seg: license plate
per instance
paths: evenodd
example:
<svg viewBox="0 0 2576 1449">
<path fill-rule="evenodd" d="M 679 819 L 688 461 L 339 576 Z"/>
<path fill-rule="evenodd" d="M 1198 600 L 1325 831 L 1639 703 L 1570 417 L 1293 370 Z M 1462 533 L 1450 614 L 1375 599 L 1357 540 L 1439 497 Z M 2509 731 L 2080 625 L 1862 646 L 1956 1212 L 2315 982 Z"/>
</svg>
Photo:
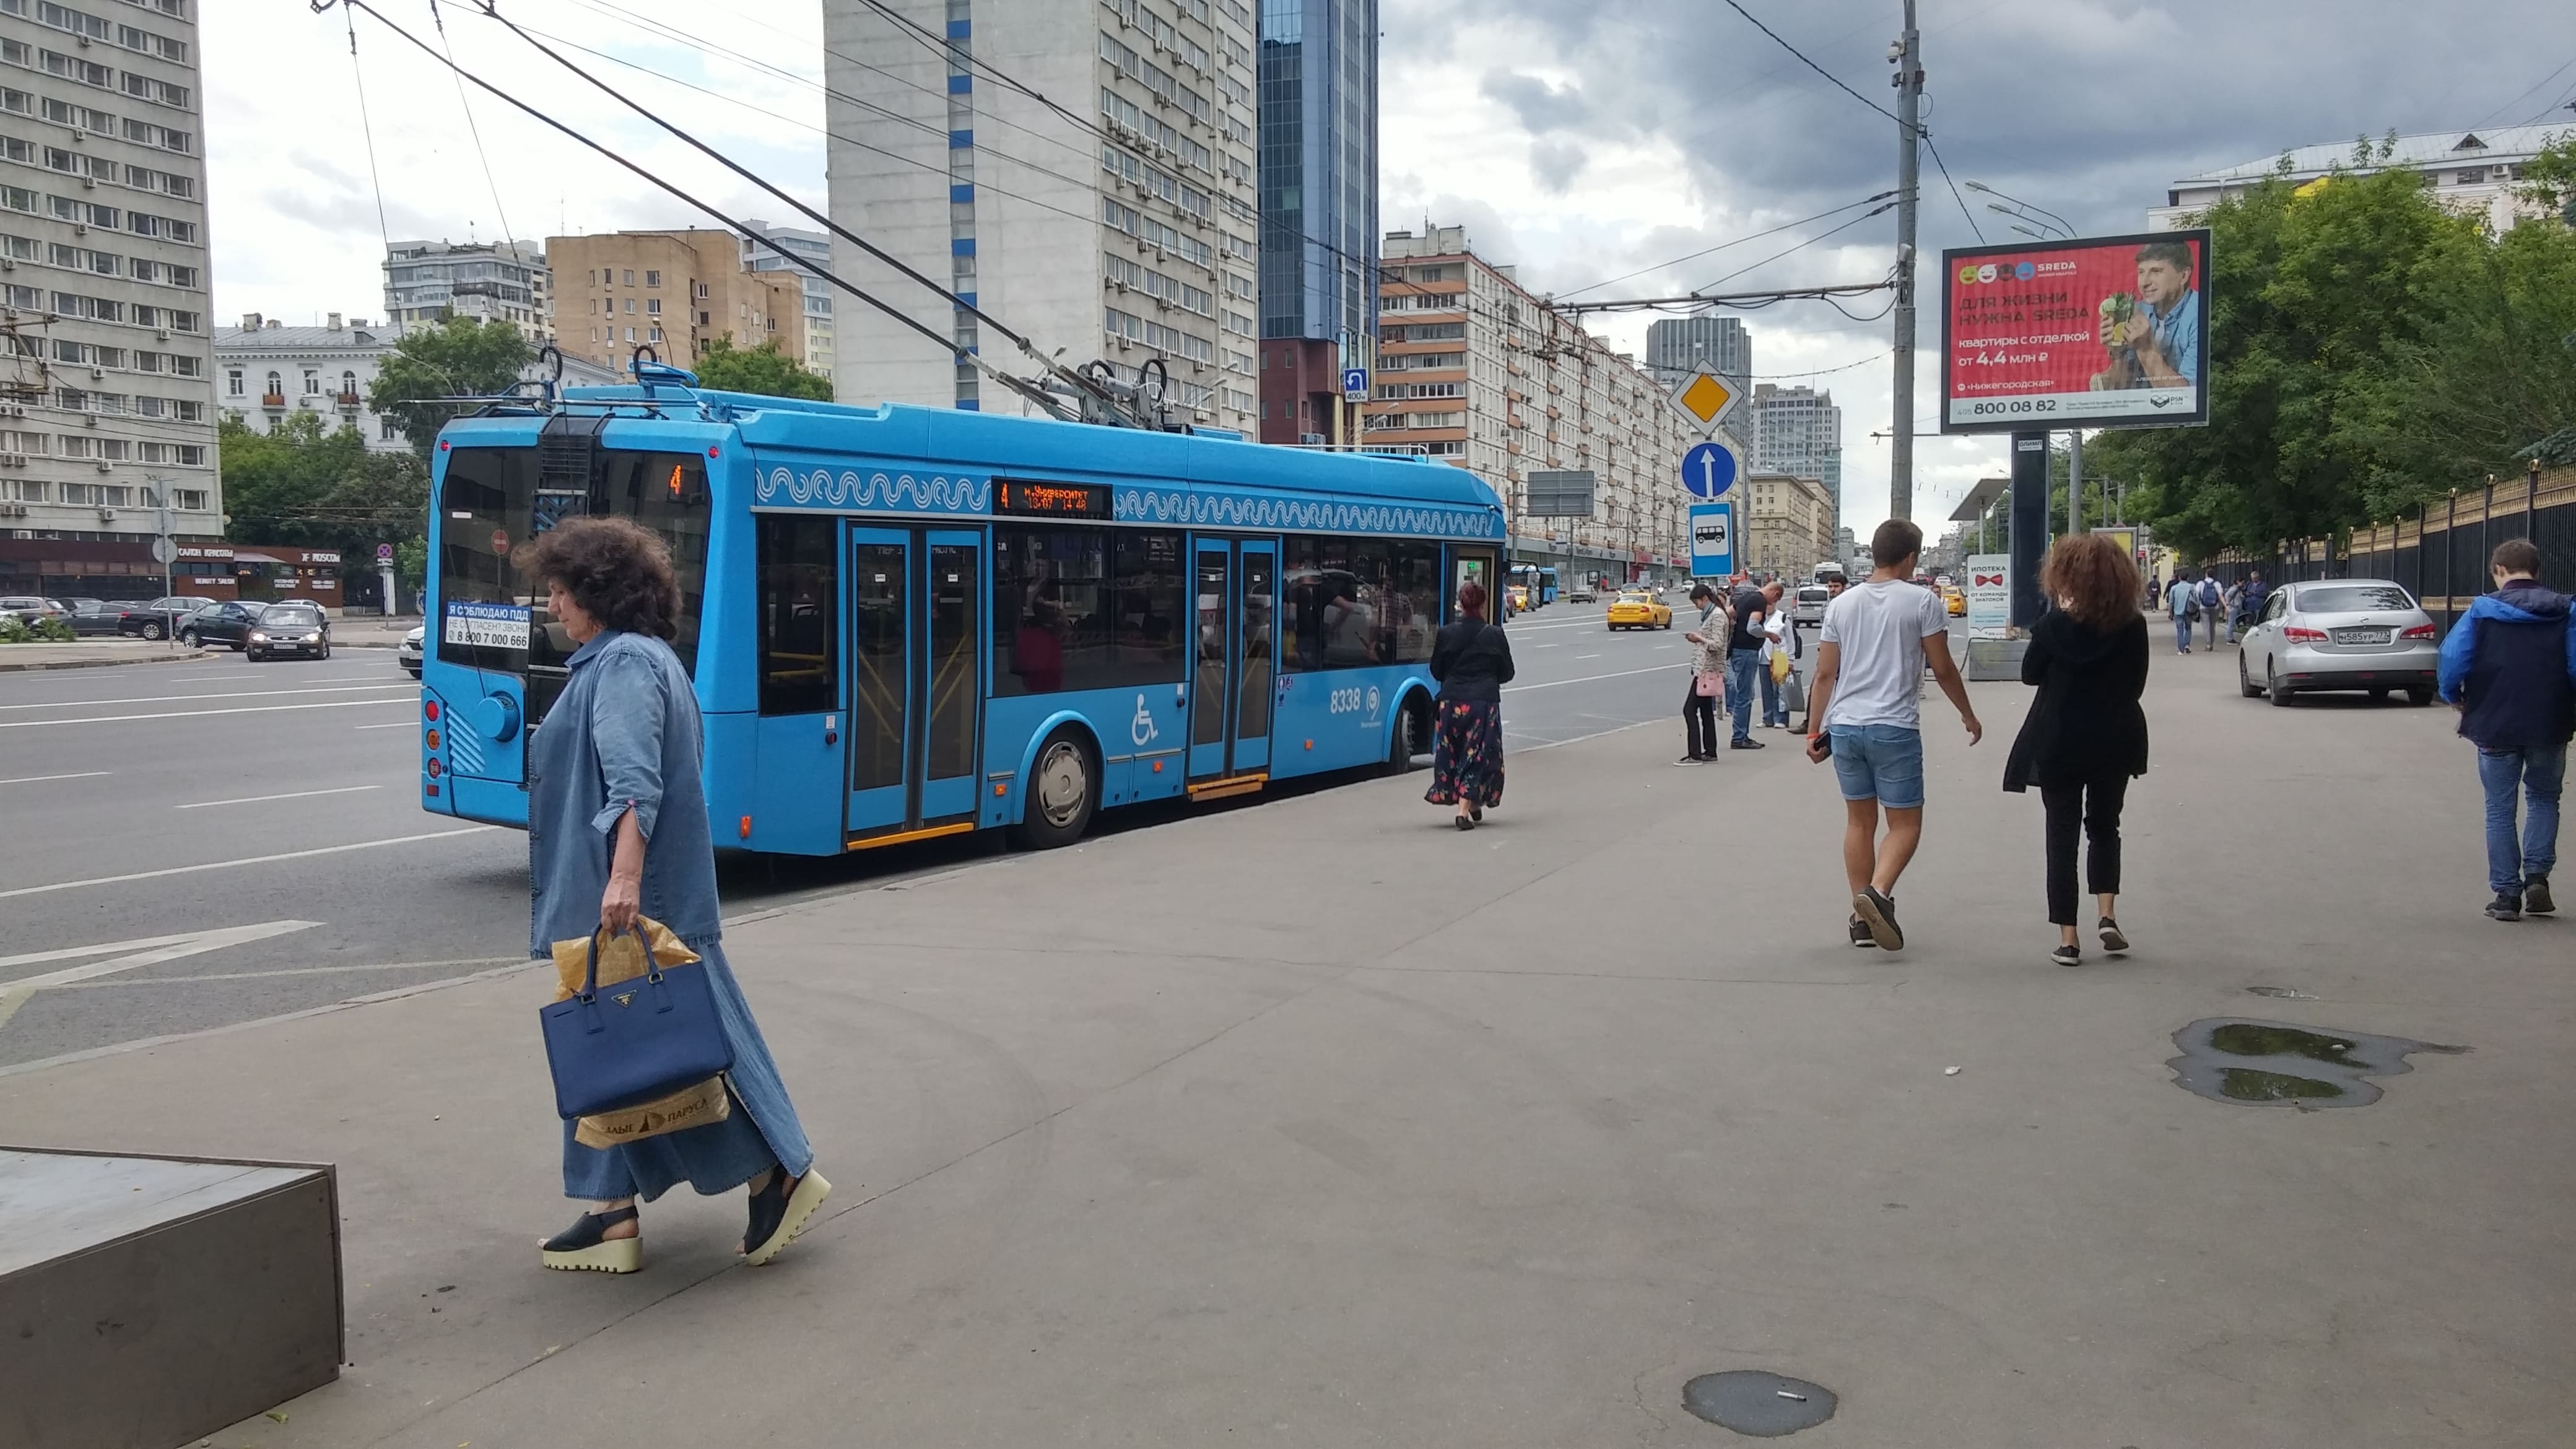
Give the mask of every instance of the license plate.
<svg viewBox="0 0 2576 1449">
<path fill-rule="evenodd" d="M 2375 628 L 2342 628 L 2332 631 L 2333 642 L 2339 645 L 2382 645 L 2390 642 L 2390 630 Z"/>
</svg>

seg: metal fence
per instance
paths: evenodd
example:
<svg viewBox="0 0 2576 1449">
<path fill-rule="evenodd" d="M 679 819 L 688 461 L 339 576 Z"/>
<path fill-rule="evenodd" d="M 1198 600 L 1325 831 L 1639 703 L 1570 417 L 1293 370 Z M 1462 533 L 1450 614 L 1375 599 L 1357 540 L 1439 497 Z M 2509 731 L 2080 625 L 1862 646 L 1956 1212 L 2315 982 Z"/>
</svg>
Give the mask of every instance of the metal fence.
<svg viewBox="0 0 2576 1449">
<path fill-rule="evenodd" d="M 2492 591 L 2487 562 L 2494 546 L 2512 538 L 2531 538 L 2541 551 L 2543 583 L 2563 591 L 2576 589 L 2576 466 L 2562 465 L 2423 504 L 2415 516 L 2355 531 L 2341 549 L 2329 540 L 2290 540 L 2265 560 L 2230 551 L 2209 566 L 2230 584 L 2259 569 L 2274 583 L 2333 578 L 2383 578 L 2407 587 L 2445 628 L 2480 594 Z"/>
</svg>

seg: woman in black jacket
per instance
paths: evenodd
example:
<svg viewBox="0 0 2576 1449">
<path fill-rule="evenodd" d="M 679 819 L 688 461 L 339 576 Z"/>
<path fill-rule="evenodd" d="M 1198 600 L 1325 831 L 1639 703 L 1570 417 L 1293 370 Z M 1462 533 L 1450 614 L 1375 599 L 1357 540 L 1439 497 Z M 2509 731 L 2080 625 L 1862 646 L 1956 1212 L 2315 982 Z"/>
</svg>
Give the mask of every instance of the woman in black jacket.
<svg viewBox="0 0 2576 1449">
<path fill-rule="evenodd" d="M 1514 667 L 1504 629 L 1485 623 L 1486 590 L 1471 580 L 1460 587 L 1457 600 L 1460 618 L 1438 631 L 1430 664 L 1431 675 L 1443 685 L 1436 707 L 1434 776 L 1425 798 L 1430 803 L 1455 806 L 1456 829 L 1471 830 L 1488 806 L 1498 805 L 1504 785 L 1499 702 L 1500 688 L 1514 677 Z"/>
<path fill-rule="evenodd" d="M 2007 762 L 2003 787 L 2016 793 L 2037 782 L 2045 809 L 2048 911 L 2062 938 L 2050 960 L 2069 968 L 2081 963 L 2076 910 L 2076 848 L 2079 832 L 2090 839 L 2085 875 L 2100 908 L 2097 929 L 2105 953 L 2118 955 L 2130 946 L 2114 916 L 2121 869 L 2119 821 L 2128 781 L 2147 770 L 2148 734 L 2140 702 L 2148 672 L 2148 632 L 2137 606 L 2143 584 L 2126 548 L 2103 534 L 2062 537 L 2052 549 L 2041 571 L 2042 592 L 2052 606 L 2033 629 L 2022 667 L 2023 683 L 2039 687 Z"/>
</svg>

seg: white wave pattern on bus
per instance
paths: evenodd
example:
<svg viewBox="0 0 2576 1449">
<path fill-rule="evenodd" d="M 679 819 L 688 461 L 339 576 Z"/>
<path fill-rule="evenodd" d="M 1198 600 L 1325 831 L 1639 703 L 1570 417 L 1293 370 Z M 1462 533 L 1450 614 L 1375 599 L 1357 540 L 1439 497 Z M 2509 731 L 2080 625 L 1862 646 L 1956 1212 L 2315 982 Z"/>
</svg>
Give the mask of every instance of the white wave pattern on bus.
<svg viewBox="0 0 2576 1449">
<path fill-rule="evenodd" d="M 1354 504 L 1321 501 L 1194 492 L 1128 489 L 1116 494 L 1116 515 L 1121 520 L 1251 529 L 1341 533 L 1423 535 L 1475 539 L 1499 537 L 1499 522 L 1489 511 L 1431 508 L 1394 504 Z"/>
<path fill-rule="evenodd" d="M 759 503 L 777 503 L 783 493 L 787 501 L 804 507 L 819 504 L 836 507 L 899 509 L 923 512 L 980 513 L 989 509 L 991 481 L 962 475 L 918 478 L 908 473 L 893 475 L 879 472 L 863 475 L 852 469 L 839 472 L 818 468 L 801 476 L 781 465 L 761 476 L 755 490 Z"/>
</svg>

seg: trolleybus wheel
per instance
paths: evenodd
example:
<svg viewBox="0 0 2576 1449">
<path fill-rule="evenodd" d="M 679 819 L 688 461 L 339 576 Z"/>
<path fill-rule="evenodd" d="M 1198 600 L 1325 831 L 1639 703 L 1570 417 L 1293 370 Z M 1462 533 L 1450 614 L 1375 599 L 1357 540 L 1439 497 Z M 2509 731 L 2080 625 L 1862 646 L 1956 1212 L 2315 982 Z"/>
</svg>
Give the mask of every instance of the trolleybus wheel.
<svg viewBox="0 0 2576 1449">
<path fill-rule="evenodd" d="M 1390 748 L 1383 772 L 1390 775 L 1401 775 L 1409 772 L 1426 734 L 1417 705 L 1418 696 L 1409 694 L 1400 702 L 1392 722 Z"/>
<path fill-rule="evenodd" d="M 1049 849 L 1071 844 L 1083 834 L 1098 808 L 1100 785 L 1094 758 L 1077 731 L 1067 726 L 1051 734 L 1043 745 L 1026 786 L 1024 820 L 1012 831 L 1015 841 L 1026 848 Z"/>
</svg>

